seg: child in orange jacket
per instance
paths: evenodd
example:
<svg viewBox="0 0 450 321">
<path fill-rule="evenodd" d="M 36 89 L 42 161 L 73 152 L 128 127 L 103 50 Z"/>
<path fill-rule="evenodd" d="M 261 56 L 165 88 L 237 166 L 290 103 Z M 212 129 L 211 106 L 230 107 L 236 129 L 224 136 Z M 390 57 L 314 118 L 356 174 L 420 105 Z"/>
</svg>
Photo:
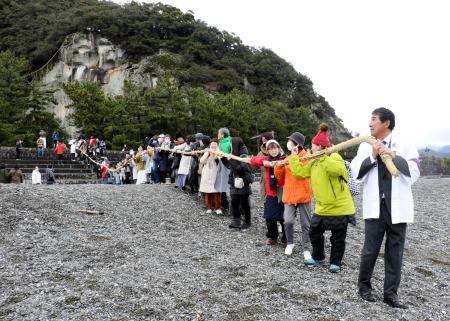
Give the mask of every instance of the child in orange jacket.
<svg viewBox="0 0 450 321">
<path fill-rule="evenodd" d="M 312 248 L 309 233 L 311 218 L 311 207 L 312 191 L 309 179 L 298 179 L 293 177 L 290 167 L 288 165 L 284 166 L 275 166 L 274 170 L 276 179 L 284 181 L 283 193 L 284 213 L 283 217 L 287 241 L 287 245 L 285 251 L 285 255 L 291 255 L 294 247 L 294 237 L 293 228 L 298 209 L 301 228 L 302 244 L 305 262 L 308 265 L 312 265 L 315 263 L 311 256 L 311 252 Z M 287 147 L 290 152 L 296 145 L 299 151 L 297 155 L 300 157 L 307 153 L 303 148 L 305 140 L 305 136 L 298 132 L 294 132 L 288 139 Z"/>
</svg>

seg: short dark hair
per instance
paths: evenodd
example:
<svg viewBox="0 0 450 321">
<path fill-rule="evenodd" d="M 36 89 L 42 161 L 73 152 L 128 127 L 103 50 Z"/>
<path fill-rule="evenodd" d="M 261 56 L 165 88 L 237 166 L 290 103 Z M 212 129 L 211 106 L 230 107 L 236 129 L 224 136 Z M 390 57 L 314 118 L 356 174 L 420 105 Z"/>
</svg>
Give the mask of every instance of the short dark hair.
<svg viewBox="0 0 450 321">
<path fill-rule="evenodd" d="M 232 152 L 233 155 L 240 156 L 240 151 L 243 146 L 244 146 L 244 142 L 242 138 L 240 137 L 233 137 L 231 142 Z"/>
<path fill-rule="evenodd" d="M 204 146 L 208 146 L 210 144 L 211 140 L 212 139 L 208 136 L 206 135 L 203 135 L 202 139 L 201 137 L 201 140 Z"/>
<path fill-rule="evenodd" d="M 384 107 L 382 107 L 375 109 L 372 113 L 372 115 L 377 115 L 382 123 L 383 123 L 388 120 L 390 121 L 389 129 L 392 131 L 394 129 L 395 125 L 395 117 L 394 113 L 390 110 Z"/>
<path fill-rule="evenodd" d="M 274 139 L 274 136 L 273 131 L 271 132 L 265 132 L 260 134 L 259 141 L 259 145 L 262 145 L 263 143 L 263 138 L 264 138 L 268 141 Z"/>
<path fill-rule="evenodd" d="M 19 166 L 17 163 L 14 167 L 15 170 L 19 170 Z"/>
</svg>

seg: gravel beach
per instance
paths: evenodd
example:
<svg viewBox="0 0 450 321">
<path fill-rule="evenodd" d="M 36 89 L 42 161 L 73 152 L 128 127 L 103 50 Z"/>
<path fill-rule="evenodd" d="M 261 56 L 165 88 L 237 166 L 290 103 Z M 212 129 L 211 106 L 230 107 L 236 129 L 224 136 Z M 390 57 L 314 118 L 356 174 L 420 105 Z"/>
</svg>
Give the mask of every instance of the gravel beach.
<svg viewBox="0 0 450 321">
<path fill-rule="evenodd" d="M 285 257 L 282 245 L 266 246 L 265 225 L 255 192 L 252 198 L 252 228 L 244 231 L 229 231 L 229 216 L 206 215 L 202 204 L 197 198 L 168 185 L 42 185 L 0 185 L 0 320 L 316 320 L 450 320 L 450 179 L 421 179 L 414 185 L 415 223 L 408 226 L 400 298 L 410 306 L 408 310 L 392 309 L 382 302 L 366 303 L 359 298 L 356 285 L 364 226 L 359 198 L 354 199 L 358 209 L 356 227 L 349 226 L 343 269 L 340 274 L 332 274 L 324 267 L 308 267 L 304 265 L 297 231 L 295 235 L 296 246 L 292 257 Z M 381 253 L 373 278 L 375 293 L 381 300 L 384 276 L 384 263 Z M 83 214 L 80 209 L 101 210 L 103 214 Z"/>
</svg>

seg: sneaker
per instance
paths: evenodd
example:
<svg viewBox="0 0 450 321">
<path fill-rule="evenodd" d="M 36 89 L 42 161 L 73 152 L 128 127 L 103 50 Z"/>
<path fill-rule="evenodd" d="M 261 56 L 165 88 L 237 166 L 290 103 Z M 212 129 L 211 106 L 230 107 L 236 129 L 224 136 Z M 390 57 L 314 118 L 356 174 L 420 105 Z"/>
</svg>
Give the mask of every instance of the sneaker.
<svg viewBox="0 0 450 321">
<path fill-rule="evenodd" d="M 304 257 L 305 261 L 310 260 L 308 259 L 312 259 L 312 257 L 310 251 L 304 251 Z"/>
<path fill-rule="evenodd" d="M 294 244 L 287 244 L 286 248 L 285 249 L 285 255 L 292 255 L 293 250 L 294 246 Z"/>
<path fill-rule="evenodd" d="M 330 264 L 329 269 L 330 272 L 333 273 L 339 273 L 341 270 L 340 266 L 332 264 Z"/>
<path fill-rule="evenodd" d="M 277 240 L 275 239 L 268 239 L 266 243 L 266 245 L 275 245 L 277 242 Z"/>
<path fill-rule="evenodd" d="M 304 256 L 305 264 L 309 266 L 312 266 L 317 264 L 317 261 L 312 258 L 310 251 L 304 251 Z"/>
<path fill-rule="evenodd" d="M 221 209 L 218 209 L 214 212 L 218 215 L 222 215 L 223 214 Z"/>
<path fill-rule="evenodd" d="M 210 210 L 209 208 L 206 212 L 206 214 L 211 214 L 212 212 L 211 208 Z"/>
</svg>

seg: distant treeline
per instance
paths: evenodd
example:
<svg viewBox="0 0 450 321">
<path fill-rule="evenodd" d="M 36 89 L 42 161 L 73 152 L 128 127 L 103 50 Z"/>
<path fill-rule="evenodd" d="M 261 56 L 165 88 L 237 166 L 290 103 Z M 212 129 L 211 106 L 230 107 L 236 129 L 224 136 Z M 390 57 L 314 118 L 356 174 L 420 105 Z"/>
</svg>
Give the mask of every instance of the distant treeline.
<svg viewBox="0 0 450 321">
<path fill-rule="evenodd" d="M 433 156 L 422 156 L 420 159 L 421 162 L 420 165 L 421 176 L 434 175 L 450 175 L 450 157 L 445 157 L 441 158 Z"/>
</svg>

